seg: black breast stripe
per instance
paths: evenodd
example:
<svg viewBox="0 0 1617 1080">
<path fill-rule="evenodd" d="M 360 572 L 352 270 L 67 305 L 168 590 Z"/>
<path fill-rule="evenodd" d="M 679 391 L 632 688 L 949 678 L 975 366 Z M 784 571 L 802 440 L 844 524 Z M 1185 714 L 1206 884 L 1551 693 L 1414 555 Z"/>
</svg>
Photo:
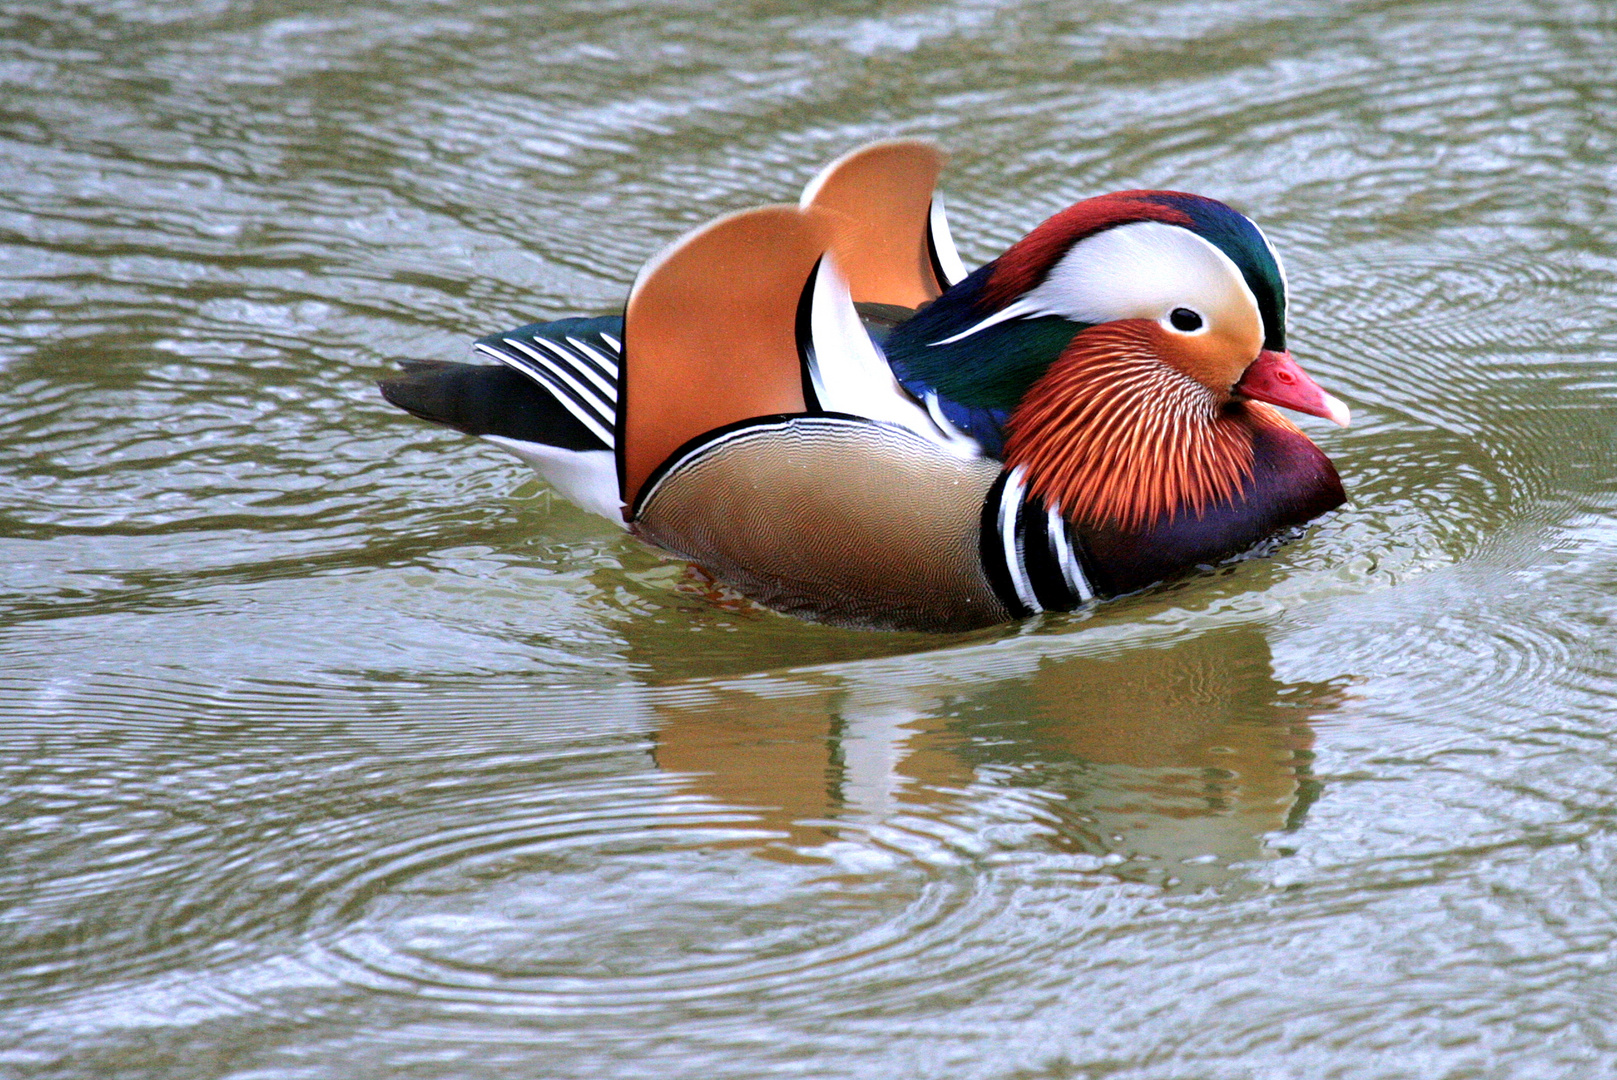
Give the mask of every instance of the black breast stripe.
<svg viewBox="0 0 1617 1080">
<path fill-rule="evenodd" d="M 1096 594 L 1091 584 L 1092 576 L 1081 547 L 1075 540 L 1071 527 L 1056 507 L 1046 507 L 1039 496 L 1028 494 L 1024 507 L 1024 560 L 1030 579 L 1043 605 L 1049 610 L 1070 610 L 1094 598 Z"/>
<path fill-rule="evenodd" d="M 1095 597 L 1087 557 L 1073 536 L 1069 524 L 1038 497 L 1026 491 L 1019 469 L 1002 473 L 986 497 L 982 514 L 980 547 L 984 570 L 1000 601 L 1020 618 L 1043 611 L 1068 611 Z"/>
<path fill-rule="evenodd" d="M 1057 559 L 1055 540 L 1049 533 L 1050 519 L 1038 497 L 1030 495 L 1024 499 L 1020 521 L 1022 558 L 1029 582 L 1040 605 L 1046 610 L 1068 610 L 1077 605 Z M 1057 528 L 1061 528 L 1063 523 L 1057 522 Z"/>
<path fill-rule="evenodd" d="M 1024 470 L 1017 468 L 1004 473 L 985 502 L 992 506 L 992 513 L 983 519 L 984 544 L 990 544 L 997 564 L 988 576 L 997 589 L 1005 589 L 998 596 L 1009 609 L 1024 615 L 1036 614 L 1046 610 L 1029 575 L 1026 556 L 1026 491 L 1021 478 Z"/>
</svg>

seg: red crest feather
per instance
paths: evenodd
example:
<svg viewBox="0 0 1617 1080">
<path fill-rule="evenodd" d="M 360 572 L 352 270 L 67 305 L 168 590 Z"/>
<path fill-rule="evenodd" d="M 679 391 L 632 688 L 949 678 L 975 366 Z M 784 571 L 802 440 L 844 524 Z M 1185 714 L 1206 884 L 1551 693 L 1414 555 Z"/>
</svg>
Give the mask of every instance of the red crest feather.
<svg viewBox="0 0 1617 1080">
<path fill-rule="evenodd" d="M 1154 200 L 1151 196 L 1180 193 L 1137 190 L 1100 196 L 1081 201 L 1049 218 L 1000 256 L 978 302 L 981 307 L 991 310 L 1001 308 L 1040 283 L 1051 267 L 1079 240 L 1111 227 L 1143 221 L 1158 221 L 1184 226 L 1192 225 L 1192 218 L 1182 210 Z"/>
</svg>

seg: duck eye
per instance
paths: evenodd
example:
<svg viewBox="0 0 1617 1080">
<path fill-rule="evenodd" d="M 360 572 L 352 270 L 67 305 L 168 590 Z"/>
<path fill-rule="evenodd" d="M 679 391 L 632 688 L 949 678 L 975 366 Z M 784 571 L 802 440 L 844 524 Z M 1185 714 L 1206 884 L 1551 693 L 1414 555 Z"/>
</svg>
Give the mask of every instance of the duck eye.
<svg viewBox="0 0 1617 1080">
<path fill-rule="evenodd" d="M 1170 313 L 1169 320 L 1172 326 L 1176 329 L 1183 332 L 1190 332 L 1200 329 L 1204 323 L 1201 315 L 1190 309 L 1181 307 L 1175 309 Z"/>
</svg>

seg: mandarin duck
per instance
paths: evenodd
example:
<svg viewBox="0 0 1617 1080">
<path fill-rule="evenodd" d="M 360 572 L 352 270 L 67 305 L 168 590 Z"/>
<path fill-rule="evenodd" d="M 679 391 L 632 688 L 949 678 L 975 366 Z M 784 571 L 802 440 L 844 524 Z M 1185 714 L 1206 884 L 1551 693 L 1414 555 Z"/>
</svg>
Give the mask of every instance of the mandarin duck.
<svg viewBox="0 0 1617 1080">
<path fill-rule="evenodd" d="M 970 629 L 1116 596 L 1233 556 L 1341 505 L 1346 497 L 1333 463 L 1275 405 L 1348 424 L 1348 409 L 1307 376 L 1286 351 L 1286 281 L 1276 252 L 1253 222 L 1217 200 L 1171 191 L 1130 191 L 1083 200 L 1050 218 L 996 259 L 967 274 L 934 187 L 943 155 L 924 142 L 890 141 L 865 146 L 828 165 L 805 189 L 800 203 L 734 213 L 684 236 L 640 270 L 621 317 L 563 318 L 481 338 L 474 347 L 497 364 L 406 361 L 403 375 L 380 384 L 387 400 L 417 416 L 484 439 L 524 459 L 562 495 L 770 608 L 818 621 L 858 627 L 947 631 Z"/>
</svg>

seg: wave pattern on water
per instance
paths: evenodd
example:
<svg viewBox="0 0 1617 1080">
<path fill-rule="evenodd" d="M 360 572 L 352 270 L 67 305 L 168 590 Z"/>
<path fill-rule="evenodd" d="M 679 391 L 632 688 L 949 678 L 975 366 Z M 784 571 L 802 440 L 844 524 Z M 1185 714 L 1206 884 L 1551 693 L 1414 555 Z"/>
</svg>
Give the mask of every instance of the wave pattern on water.
<svg viewBox="0 0 1617 1080">
<path fill-rule="evenodd" d="M 1584 1076 L 1611 1070 L 1613 920 L 1614 450 L 1613 20 L 1600 3 L 1100 4 L 967 0 L 924 6 L 367 0 L 338 9 L 301 0 L 19 1 L 0 14 L 0 383 L 8 429 L 0 453 L 0 781 L 0 1068 L 43 1076 L 722 1076 L 807 1072 L 854 1076 Z M 933 137 L 955 155 L 942 184 L 964 256 L 984 261 L 1075 198 L 1136 186 L 1202 190 L 1251 212 L 1287 259 L 1296 355 L 1360 418 L 1347 432 L 1304 423 L 1340 466 L 1353 501 L 1282 546 L 1124 602 L 956 638 L 863 634 L 797 623 L 730 600 L 556 499 L 511 461 L 396 414 L 371 387 L 400 357 L 464 358 L 471 337 L 535 318 L 614 310 L 643 260 L 690 226 L 745 205 L 790 199 L 820 164 L 863 139 Z"/>
</svg>

